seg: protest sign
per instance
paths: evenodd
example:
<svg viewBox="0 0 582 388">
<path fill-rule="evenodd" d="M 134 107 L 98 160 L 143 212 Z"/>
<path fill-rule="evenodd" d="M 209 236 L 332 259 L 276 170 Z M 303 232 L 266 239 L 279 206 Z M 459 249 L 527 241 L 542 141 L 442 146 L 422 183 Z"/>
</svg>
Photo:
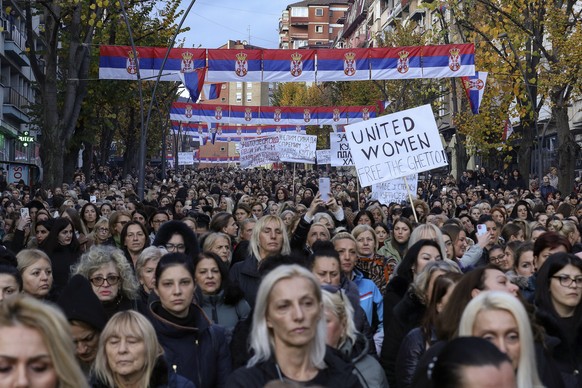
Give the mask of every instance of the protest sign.
<svg viewBox="0 0 582 388">
<path fill-rule="evenodd" d="M 269 137 L 251 138 L 242 138 L 240 145 L 240 168 L 250 168 L 272 163 L 279 162 L 279 155 L 277 149 L 277 145 L 279 141 L 279 136 L 267 136 Z"/>
<path fill-rule="evenodd" d="M 446 154 L 443 148 L 430 104 L 346 126 L 346 134 L 361 186 L 367 186 L 415 173 L 426 171 L 448 165 Z"/>
<path fill-rule="evenodd" d="M 187 165 L 193 165 L 194 163 L 194 156 L 193 152 L 178 152 L 178 165 L 182 166 Z"/>
<path fill-rule="evenodd" d="M 330 150 L 328 149 L 326 150 L 317 150 L 316 152 L 317 160 L 317 164 L 320 165 L 330 164 Z"/>
<path fill-rule="evenodd" d="M 330 133 L 331 157 L 330 165 L 335 167 L 342 166 L 352 166 L 354 165 L 350 148 L 347 138 L 346 133 Z"/>
<path fill-rule="evenodd" d="M 372 199 L 378 200 L 382 204 L 388 205 L 393 202 L 400 203 L 404 201 L 408 201 L 408 191 L 406 185 L 407 182 L 411 195 L 416 196 L 418 184 L 418 174 L 412 174 L 406 177 L 406 182 L 404 181 L 404 177 L 394 179 L 372 185 Z"/>
<path fill-rule="evenodd" d="M 311 135 L 306 135 L 294 133 L 281 133 L 279 136 L 279 142 L 277 146 L 279 153 L 280 160 L 286 162 L 294 162 L 315 164 L 317 136 Z"/>
</svg>

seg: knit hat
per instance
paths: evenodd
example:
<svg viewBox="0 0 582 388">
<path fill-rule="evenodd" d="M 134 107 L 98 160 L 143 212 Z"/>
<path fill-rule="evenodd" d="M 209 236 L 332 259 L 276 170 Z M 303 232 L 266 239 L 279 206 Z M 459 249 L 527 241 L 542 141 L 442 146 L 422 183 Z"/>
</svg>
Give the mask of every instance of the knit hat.
<svg viewBox="0 0 582 388">
<path fill-rule="evenodd" d="M 102 305 L 97 296 L 93 291 L 89 281 L 81 275 L 77 274 L 71 278 L 67 285 L 62 291 L 57 303 L 61 308 L 69 321 L 80 321 L 89 325 L 100 332 L 103 330 L 107 322 L 106 315 Z"/>
</svg>

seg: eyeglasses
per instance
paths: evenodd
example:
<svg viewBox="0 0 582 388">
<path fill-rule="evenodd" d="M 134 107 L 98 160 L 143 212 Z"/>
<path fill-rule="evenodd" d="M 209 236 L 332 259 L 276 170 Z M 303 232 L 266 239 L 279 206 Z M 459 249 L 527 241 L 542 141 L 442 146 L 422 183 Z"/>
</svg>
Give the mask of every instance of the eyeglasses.
<svg viewBox="0 0 582 388">
<path fill-rule="evenodd" d="M 121 277 L 119 276 L 113 275 L 109 275 L 106 277 L 98 276 L 89 279 L 92 284 L 97 287 L 99 287 L 103 285 L 106 280 L 108 284 L 112 286 L 118 284 L 119 281 Z"/>
<path fill-rule="evenodd" d="M 109 232 L 109 229 L 107 228 L 98 228 L 97 231 L 103 233 Z"/>
<path fill-rule="evenodd" d="M 166 245 L 165 243 L 165 248 L 169 251 L 184 251 L 185 249 L 185 244 L 177 244 L 167 243 Z"/>
<path fill-rule="evenodd" d="M 505 258 L 505 254 L 501 254 L 497 256 L 491 256 L 490 258 L 490 262 L 494 263 L 498 263 L 503 261 Z"/>
<path fill-rule="evenodd" d="M 566 287 L 570 287 L 574 282 L 576 288 L 582 288 L 582 276 L 570 277 L 572 276 L 566 275 L 560 275 L 556 276 L 552 276 L 552 278 L 558 279 L 561 286 Z"/>
</svg>

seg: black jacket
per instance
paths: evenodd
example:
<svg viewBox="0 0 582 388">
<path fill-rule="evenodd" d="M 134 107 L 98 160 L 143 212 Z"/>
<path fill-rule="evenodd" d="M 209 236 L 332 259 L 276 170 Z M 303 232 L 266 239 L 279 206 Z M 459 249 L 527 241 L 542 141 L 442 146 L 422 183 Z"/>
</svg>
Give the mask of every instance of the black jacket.
<svg viewBox="0 0 582 388">
<path fill-rule="evenodd" d="M 150 302 L 148 316 L 153 325 L 160 343 L 164 349 L 165 358 L 170 366 L 176 373 L 181 375 L 193 382 L 197 388 L 206 388 L 225 387 L 226 379 L 231 371 L 231 363 L 230 354 L 226 340 L 224 329 L 211 323 L 199 306 L 191 305 L 188 320 L 193 323 L 185 327 L 164 319 L 164 311 L 160 301 L 152 297 L 154 301 Z"/>
<path fill-rule="evenodd" d="M 361 386 L 355 374 L 353 374 L 353 366 L 345 362 L 338 356 L 333 354 L 332 350 L 328 349 L 324 359 L 327 368 L 320 370 L 316 378 L 308 382 L 308 386 L 313 386 L 351 388 L 360 388 Z M 290 381 L 281 374 L 279 374 L 276 361 L 272 359 L 266 362 L 261 363 L 249 368 L 245 367 L 240 368 L 233 372 L 227 382 L 227 388 L 261 388 L 271 381 Z"/>
<path fill-rule="evenodd" d="M 254 309 L 256 297 L 261 279 L 258 268 L 260 263 L 254 255 L 249 255 L 244 261 L 234 264 L 230 270 L 230 279 L 237 284 L 243 292 L 245 299 L 253 309 Z"/>
</svg>

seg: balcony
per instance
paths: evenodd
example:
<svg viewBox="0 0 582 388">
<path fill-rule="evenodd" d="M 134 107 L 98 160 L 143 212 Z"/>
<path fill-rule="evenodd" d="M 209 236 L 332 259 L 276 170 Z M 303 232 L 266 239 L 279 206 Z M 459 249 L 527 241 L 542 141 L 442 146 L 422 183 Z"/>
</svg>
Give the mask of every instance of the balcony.
<svg viewBox="0 0 582 388">
<path fill-rule="evenodd" d="M 25 113 L 27 105 L 30 103 L 24 96 L 19 93 L 14 89 L 10 87 L 4 87 L 4 96 L 2 110 L 3 116 L 11 118 L 21 123 L 29 123 L 30 121 L 29 115 Z"/>
<path fill-rule="evenodd" d="M 289 23 L 292 26 L 307 26 L 309 23 L 309 18 L 307 17 L 291 17 Z"/>
<path fill-rule="evenodd" d="M 20 66 L 30 66 L 29 60 L 25 54 L 26 42 L 26 35 L 7 20 L 2 18 L 1 20 L 5 41 L 4 49 L 7 56 Z"/>
</svg>

